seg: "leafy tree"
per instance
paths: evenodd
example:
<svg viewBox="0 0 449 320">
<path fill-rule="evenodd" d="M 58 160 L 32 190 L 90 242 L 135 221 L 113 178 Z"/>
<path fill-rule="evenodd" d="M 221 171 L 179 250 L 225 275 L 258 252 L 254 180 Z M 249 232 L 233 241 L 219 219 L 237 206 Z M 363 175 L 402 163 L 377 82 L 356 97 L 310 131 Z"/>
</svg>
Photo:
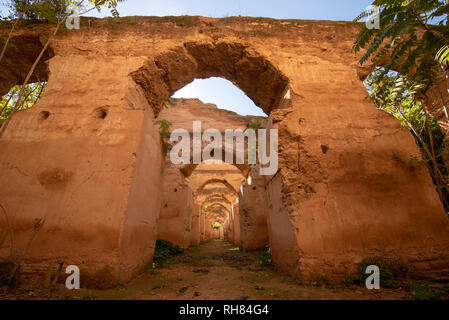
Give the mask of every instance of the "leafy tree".
<svg viewBox="0 0 449 320">
<path fill-rule="evenodd" d="M 39 99 L 45 87 L 46 82 L 35 82 L 37 83 L 32 83 L 25 86 L 24 92 L 20 106 L 19 110 L 24 110 L 29 108 L 33 106 Z M 23 86 L 17 85 L 12 88 L 7 94 L 3 96 L 0 102 L 0 119 L 3 120 L 9 116 L 13 110 L 14 106 L 17 102 L 19 93 L 22 87 Z"/>
<path fill-rule="evenodd" d="M 10 11 L 12 17 L 20 17 L 28 21 L 37 21 L 42 20 L 53 23 L 59 18 L 63 18 L 67 11 L 68 1 L 62 0 L 50 0 L 46 1 L 34 0 L 11 0 L 9 4 Z"/>
<path fill-rule="evenodd" d="M 423 85 L 418 92 L 423 95 L 432 84 L 439 83 L 446 77 L 449 90 L 449 70 L 447 62 L 449 54 L 449 31 L 448 24 L 449 0 L 375 0 L 372 4 L 381 8 L 380 17 L 380 29 L 371 29 L 363 26 L 353 46 L 353 51 L 358 52 L 366 47 L 366 52 L 360 60 L 360 64 L 364 64 L 369 59 L 381 61 L 386 61 L 384 76 L 393 68 L 407 76 L 412 81 Z M 368 15 L 365 11 L 354 20 L 358 21 Z"/>
<path fill-rule="evenodd" d="M 424 111 L 422 104 L 414 99 L 414 95 L 420 86 L 410 81 L 408 77 L 400 75 L 399 73 L 391 71 L 386 74 L 384 68 L 376 68 L 367 78 L 364 82 L 373 101 L 378 108 L 394 116 L 400 121 L 402 125 L 410 130 L 422 152 L 423 161 L 411 156 L 410 159 L 397 159 L 413 166 L 426 165 L 430 172 L 434 181 L 441 199 L 447 208 L 449 208 L 449 190 L 447 181 L 448 173 L 444 157 L 444 136 L 437 122 Z"/>
<path fill-rule="evenodd" d="M 101 11 L 101 8 L 108 8 L 113 16 L 115 17 L 119 15 L 117 8 L 116 8 L 119 2 L 124 2 L 125 0 L 67 0 L 9 0 L 10 17 L 20 17 L 26 20 L 31 21 L 42 20 L 53 23 L 60 19 L 64 18 L 67 13 L 67 9 L 69 5 L 77 6 L 81 9 L 86 11 L 80 13 L 83 14 L 94 9 Z"/>
<path fill-rule="evenodd" d="M 375 63 L 382 63 L 384 68 L 378 69 L 369 76 L 366 81 L 369 92 L 378 108 L 385 110 L 399 119 L 403 125 L 410 129 L 422 150 L 424 161 L 431 173 L 441 199 L 447 208 L 449 208 L 447 174 L 447 167 L 442 165 L 443 161 L 444 137 L 435 121 L 418 101 L 422 101 L 426 96 L 428 89 L 434 85 L 439 89 L 439 84 L 445 80 L 449 92 L 449 30 L 448 26 L 449 0 L 374 0 L 372 5 L 381 9 L 378 17 L 380 21 L 380 29 L 368 28 L 365 24 L 361 29 L 355 41 L 352 50 L 356 53 L 363 49 L 367 49 L 360 61 L 361 66 L 370 59 Z M 440 97 L 448 122 L 449 118 L 446 103 L 441 93 Z M 363 18 L 369 16 L 369 12 L 363 12 L 354 21 L 358 21 Z M 415 165 L 419 163 L 419 159 L 409 159 L 410 163 Z M 392 69 L 400 72 L 392 74 Z"/>
</svg>

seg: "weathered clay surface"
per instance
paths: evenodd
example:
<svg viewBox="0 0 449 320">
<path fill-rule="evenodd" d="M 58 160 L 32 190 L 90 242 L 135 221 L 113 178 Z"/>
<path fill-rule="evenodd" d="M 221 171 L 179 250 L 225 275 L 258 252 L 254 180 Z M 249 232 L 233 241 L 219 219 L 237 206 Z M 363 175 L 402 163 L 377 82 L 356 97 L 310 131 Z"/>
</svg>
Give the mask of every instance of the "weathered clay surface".
<svg viewBox="0 0 449 320">
<path fill-rule="evenodd" d="M 0 63 L 0 96 L 2 96 L 10 90 L 12 86 L 23 83 L 28 73 L 36 58 L 43 48 L 40 37 L 37 35 L 27 33 L 25 34 L 16 36 L 11 39 L 8 51 L 5 52 L 5 56 Z M 44 52 L 42 59 L 38 64 L 33 74 L 30 79 L 30 83 L 40 81 L 48 81 L 48 68 L 44 62 L 54 55 L 51 49 Z"/>
<path fill-rule="evenodd" d="M 191 189 L 185 181 L 184 177 L 178 168 L 172 165 L 167 160 L 163 176 L 162 199 L 159 219 L 157 220 L 158 235 L 158 239 L 169 241 L 182 248 L 189 248 L 191 240 L 190 235 L 192 222 L 193 204 L 193 194 Z"/>
<path fill-rule="evenodd" d="M 322 275 L 338 277 L 354 269 L 363 258 L 376 255 L 403 261 L 423 270 L 449 265 L 449 223 L 425 167 L 410 167 L 394 159 L 420 155 L 412 136 L 398 121 L 375 108 L 359 78 L 357 63 L 359 57 L 350 52 L 358 26 L 343 22 L 309 21 L 283 21 L 241 18 L 219 19 L 192 18 L 194 22 L 188 26 L 160 18 L 127 18 L 116 22 L 100 20 L 78 30 L 61 33 L 53 43 L 51 57 L 48 61 L 48 85 L 39 103 L 34 108 L 15 114 L 0 141 L 0 175 L 5 183 L 0 184 L 1 202 L 9 212 L 15 230 L 17 254 L 23 249 L 36 217 L 46 217 L 45 224 L 31 247 L 28 262 L 44 268 L 61 261 L 81 266 L 83 274 L 106 279 L 129 279 L 151 262 L 161 202 L 164 157 L 162 144 L 154 121 L 173 92 L 195 79 L 216 76 L 227 78 L 238 86 L 271 117 L 269 126 L 279 130 L 279 171 L 272 177 L 266 177 L 269 235 L 274 264 L 282 272 L 305 279 L 312 279 Z M 4 72 L 0 81 L 0 91 L 16 83 L 20 77 Z M 212 238 L 213 230 L 205 229 L 202 234 Z M 38 36 L 36 31 L 25 30 L 20 33 Z M 41 116 L 44 111 L 51 115 L 47 118 Z M 9 63 L 1 70 L 11 70 Z"/>
<path fill-rule="evenodd" d="M 266 200 L 267 196 L 264 179 L 259 174 L 259 167 L 254 167 L 250 173 L 250 178 L 241 188 L 239 194 L 238 208 L 239 212 L 239 225 L 241 246 L 244 251 L 251 251 L 264 250 L 269 243 L 267 220 L 268 205 Z"/>
</svg>

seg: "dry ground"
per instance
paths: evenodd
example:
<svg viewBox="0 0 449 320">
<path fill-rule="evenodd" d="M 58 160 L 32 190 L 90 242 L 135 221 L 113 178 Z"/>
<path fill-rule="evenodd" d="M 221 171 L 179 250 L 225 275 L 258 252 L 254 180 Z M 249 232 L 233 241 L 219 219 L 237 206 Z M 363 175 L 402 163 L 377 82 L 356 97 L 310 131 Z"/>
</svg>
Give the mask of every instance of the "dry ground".
<svg viewBox="0 0 449 320">
<path fill-rule="evenodd" d="M 131 282 L 113 289 L 105 290 L 85 289 L 69 292 L 62 284 L 52 293 L 22 288 L 12 292 L 4 288 L 0 290 L 0 299 L 138 299 L 164 300 L 169 299 L 204 300 L 267 299 L 288 299 L 301 300 L 324 299 L 413 299 L 412 294 L 409 292 L 407 282 L 395 289 L 368 290 L 364 287 L 354 286 L 349 287 L 329 285 L 325 286 L 316 286 L 302 284 L 281 275 L 271 268 L 260 264 L 260 253 L 245 253 L 228 243 L 220 240 L 215 240 L 197 247 L 194 247 L 175 257 L 166 266 L 146 272 Z"/>
</svg>

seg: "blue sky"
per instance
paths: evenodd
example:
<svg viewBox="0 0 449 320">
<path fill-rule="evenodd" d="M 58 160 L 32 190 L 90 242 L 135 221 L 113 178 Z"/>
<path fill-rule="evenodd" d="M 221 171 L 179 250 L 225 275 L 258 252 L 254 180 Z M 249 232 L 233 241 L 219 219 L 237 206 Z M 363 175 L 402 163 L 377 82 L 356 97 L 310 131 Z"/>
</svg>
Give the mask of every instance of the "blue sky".
<svg viewBox="0 0 449 320">
<path fill-rule="evenodd" d="M 120 14 L 125 16 L 132 15 L 154 15 L 158 16 L 173 15 L 198 15 L 214 17 L 236 16 L 240 15 L 244 16 L 269 17 L 280 19 L 316 19 L 339 20 L 351 20 L 372 3 L 372 1 L 360 0 L 269 0 L 223 0 L 219 1 L 207 0 L 129 0 L 119 5 Z"/>
<path fill-rule="evenodd" d="M 373 0 L 270 0 L 223 0 L 219 1 L 207 0 L 128 0 L 118 5 L 120 16 L 131 16 L 135 15 L 146 16 L 191 15 L 197 15 L 213 17 L 241 16 L 268 17 L 280 19 L 304 19 L 327 20 L 352 20 L 367 7 L 371 4 Z M 213 78 L 205 80 L 196 80 L 176 93 L 174 97 L 198 98 L 204 102 L 217 104 L 219 108 L 231 110 L 240 114 L 264 115 L 261 109 L 255 106 L 251 100 L 240 90 L 228 81 L 220 78 Z M 89 16 L 109 16 L 106 8 L 99 15 L 94 11 L 90 12 Z"/>
</svg>

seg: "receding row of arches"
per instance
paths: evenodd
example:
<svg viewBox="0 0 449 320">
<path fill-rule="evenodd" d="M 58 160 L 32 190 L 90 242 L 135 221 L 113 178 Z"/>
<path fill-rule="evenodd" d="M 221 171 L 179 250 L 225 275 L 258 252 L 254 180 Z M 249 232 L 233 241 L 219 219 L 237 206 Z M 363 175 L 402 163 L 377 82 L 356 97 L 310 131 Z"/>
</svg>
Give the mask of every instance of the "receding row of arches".
<svg viewBox="0 0 449 320">
<path fill-rule="evenodd" d="M 254 250 L 264 249 L 268 244 L 267 217 L 267 205 L 260 199 L 266 199 L 264 178 L 258 174 L 257 165 L 241 164 L 236 164 L 235 149 L 232 157 L 226 154 L 226 150 L 222 150 L 222 160 L 216 160 L 210 163 L 204 161 L 199 164 L 173 164 L 167 153 L 165 163 L 163 193 L 160 216 L 158 222 L 158 239 L 169 241 L 184 248 L 195 246 L 213 239 L 227 240 L 235 245 Z M 161 111 L 157 121 L 164 121 L 169 122 L 173 128 L 179 128 L 178 122 L 185 124 L 185 120 L 179 121 L 179 114 L 195 115 L 191 120 L 201 120 L 205 123 L 219 121 L 217 129 L 224 133 L 224 129 L 239 129 L 243 130 L 257 122 L 258 127 L 267 125 L 268 121 L 266 117 L 247 117 L 233 113 L 223 114 L 219 108 L 212 108 L 198 100 L 184 99 L 172 99 L 172 105 Z M 257 225 L 258 233 L 262 233 L 264 237 L 252 237 L 244 234 L 255 225 L 250 225 L 261 212 L 263 221 L 262 226 Z M 247 198 L 246 188 L 251 188 L 252 193 L 257 192 L 261 194 L 257 197 Z M 233 164 L 226 163 L 224 158 L 233 159 Z M 258 188 L 254 185 L 257 181 L 263 186 Z M 249 151 L 245 146 L 245 160 Z M 209 118 L 203 119 L 205 113 Z M 190 158 L 194 157 L 191 151 Z M 208 129 L 205 125 L 204 130 Z"/>
</svg>

